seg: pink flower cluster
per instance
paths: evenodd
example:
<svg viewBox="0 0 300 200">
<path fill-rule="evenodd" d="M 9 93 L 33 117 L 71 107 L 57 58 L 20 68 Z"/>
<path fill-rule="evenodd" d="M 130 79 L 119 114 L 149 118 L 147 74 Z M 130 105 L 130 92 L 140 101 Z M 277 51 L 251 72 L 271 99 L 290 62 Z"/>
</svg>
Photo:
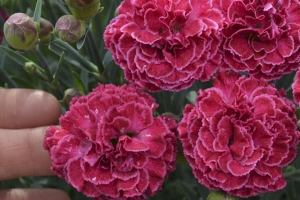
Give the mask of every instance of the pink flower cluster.
<svg viewBox="0 0 300 200">
<path fill-rule="evenodd" d="M 299 35 L 300 25 L 300 3 L 296 0 L 199 0 L 164 0 L 160 1 L 152 0 L 124 0 L 118 10 L 119 15 L 107 26 L 104 36 L 106 46 L 112 53 L 114 60 L 124 71 L 126 80 L 152 92 L 163 90 L 177 91 L 187 88 L 192 85 L 195 80 L 208 81 L 218 68 L 231 69 L 238 72 L 247 71 L 249 75 L 258 79 L 263 78 L 269 80 L 274 80 L 297 69 L 300 61 L 300 39 Z"/>
<path fill-rule="evenodd" d="M 243 76 L 241 77 L 237 74 L 233 72 L 226 72 L 222 71 L 214 79 L 214 87 L 204 90 L 200 90 L 195 105 L 186 105 L 183 114 L 183 118 L 178 127 L 179 136 L 183 146 L 185 156 L 192 168 L 194 174 L 200 183 L 211 189 L 221 189 L 232 195 L 243 197 L 253 196 L 263 192 L 274 191 L 281 189 L 287 184 L 282 174 L 282 167 L 287 166 L 295 158 L 299 141 L 299 134 L 296 126 L 297 120 L 295 114 L 295 107 L 291 101 L 284 97 L 284 92 L 277 90 L 274 86 L 269 84 L 264 80 L 257 80 Z"/>
<path fill-rule="evenodd" d="M 299 35 L 300 25 L 300 2 L 297 0 L 237 0 L 230 1 L 226 0 L 216 0 L 215 5 L 219 4 L 226 19 L 224 27 L 221 31 L 223 36 L 223 41 L 220 49 L 224 58 L 225 66 L 236 71 L 248 71 L 250 75 L 258 79 L 263 78 L 268 80 L 277 79 L 283 75 L 291 72 L 299 67 L 300 55 L 300 39 Z"/>
<path fill-rule="evenodd" d="M 64 116 L 60 117 L 60 123 L 61 127 L 52 126 L 47 130 L 44 142 L 44 148 L 49 151 L 53 164 L 51 168 L 59 177 L 63 178 L 79 191 L 96 200 L 122 199 L 134 200 L 145 199 L 153 194 L 160 189 L 164 180 L 175 168 L 176 142 L 175 133 L 177 125 L 173 119 L 165 115 L 160 117 L 153 117 L 153 113 L 158 106 L 150 95 L 144 93 L 132 86 L 123 85 L 119 87 L 112 85 L 100 85 L 88 95 L 73 99 L 70 106 L 70 110 Z"/>
<path fill-rule="evenodd" d="M 178 130 L 183 147 L 184 154 L 199 182 L 211 189 L 223 190 L 232 195 L 243 197 L 249 197 L 261 193 L 282 189 L 286 184 L 281 170 L 295 159 L 300 136 L 296 126 L 297 122 L 294 103 L 286 98 L 284 91 L 278 90 L 267 81 L 277 79 L 299 68 L 300 58 L 300 4 L 298 0 L 123 0 L 118 9 L 118 16 L 111 21 L 104 33 L 104 41 L 107 49 L 110 50 L 115 61 L 124 71 L 126 80 L 135 85 L 117 87 L 113 85 L 100 85 L 89 95 L 73 99 L 69 111 L 60 120 L 61 127 L 52 126 L 47 131 L 44 146 L 50 153 L 53 163 L 52 170 L 80 191 L 96 200 L 108 199 L 131 200 L 145 199 L 160 189 L 164 180 L 175 167 L 176 141 L 175 134 Z M 168 114 L 153 118 L 153 113 L 158 106 L 150 95 L 140 91 L 136 87 L 155 92 L 163 90 L 178 91 L 188 88 L 197 80 L 209 81 L 219 69 L 219 73 L 213 78 L 214 87 L 200 91 L 195 105 L 186 105 L 178 129 L 176 123 Z M 292 85 L 295 102 L 300 104 L 300 71 L 296 76 L 296 82 Z M 238 72 L 247 72 L 247 76 L 239 76 Z"/>
<path fill-rule="evenodd" d="M 104 34 L 104 39 L 106 46 L 112 53 L 114 60 L 124 71 L 127 80 L 153 92 L 163 90 L 178 91 L 187 88 L 192 85 L 195 80 L 208 81 L 216 71 L 221 58 L 217 51 L 220 43 L 219 30 L 222 23 L 222 17 L 221 12 L 213 8 L 211 1 L 203 0 L 180 0 L 176 1 L 170 0 L 124 0 L 118 9 L 118 16 L 108 25 Z"/>
</svg>

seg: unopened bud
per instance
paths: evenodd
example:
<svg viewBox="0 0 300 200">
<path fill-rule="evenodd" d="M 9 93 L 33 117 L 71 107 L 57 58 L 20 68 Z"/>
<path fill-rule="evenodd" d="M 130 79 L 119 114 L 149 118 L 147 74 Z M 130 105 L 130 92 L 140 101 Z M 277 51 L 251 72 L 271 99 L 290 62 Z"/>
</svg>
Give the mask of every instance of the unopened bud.
<svg viewBox="0 0 300 200">
<path fill-rule="evenodd" d="M 34 74 L 37 70 L 38 66 L 33 62 L 26 62 L 23 68 L 24 68 L 25 71 L 30 74 Z"/>
<path fill-rule="evenodd" d="M 222 191 L 211 191 L 206 200 L 238 200 L 238 197 L 233 196 L 229 195 L 226 193 Z"/>
<path fill-rule="evenodd" d="M 71 101 L 74 97 L 78 97 L 83 95 L 80 91 L 74 88 L 70 88 L 66 90 L 65 90 L 64 94 L 63 101 L 64 104 L 67 109 L 69 108 L 69 105 Z"/>
<path fill-rule="evenodd" d="M 84 20 L 88 20 L 94 17 L 98 12 L 100 8 L 100 0 L 66 0 L 66 4 L 67 4 L 72 14 L 77 17 Z"/>
<path fill-rule="evenodd" d="M 40 18 L 40 27 L 39 38 L 41 43 L 46 43 L 50 42 L 51 38 L 51 33 L 52 33 L 54 28 L 53 27 L 52 23 L 49 21 L 43 18 Z"/>
<path fill-rule="evenodd" d="M 23 13 L 16 13 L 12 15 L 8 18 L 8 19 L 4 24 L 4 29 L 3 27 L 4 35 L 4 36 L 7 41 L 9 45 L 16 49 L 21 50 L 28 50 L 30 49 L 37 44 L 38 38 L 38 30 L 35 22 L 27 15 Z"/>
<path fill-rule="evenodd" d="M 72 43 L 76 42 L 85 35 L 85 30 L 86 30 L 84 21 L 72 15 L 65 15 L 61 17 L 60 17 L 56 23 L 55 28 L 55 32 L 58 37 L 62 40 L 68 43 Z"/>
<path fill-rule="evenodd" d="M 297 123 L 297 128 L 299 132 L 300 130 L 300 120 L 298 120 Z"/>
</svg>

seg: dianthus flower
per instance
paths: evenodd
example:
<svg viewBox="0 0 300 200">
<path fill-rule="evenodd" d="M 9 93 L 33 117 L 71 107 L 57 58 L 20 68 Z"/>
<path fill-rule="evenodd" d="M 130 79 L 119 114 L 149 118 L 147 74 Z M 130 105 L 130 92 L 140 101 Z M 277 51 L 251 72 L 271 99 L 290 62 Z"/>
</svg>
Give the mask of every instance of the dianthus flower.
<svg viewBox="0 0 300 200">
<path fill-rule="evenodd" d="M 230 1 L 224 0 L 215 0 L 215 4 L 223 5 L 221 9 L 226 17 L 225 22 L 224 29 L 222 29 L 223 41 L 221 48 L 225 63 L 225 66 L 236 71 L 248 71 L 250 75 L 258 79 L 263 78 L 269 80 L 279 79 L 282 75 L 287 74 L 294 70 L 299 66 L 300 56 L 300 44 L 299 40 L 300 20 L 300 2 L 296 0 L 234 0 Z"/>
<path fill-rule="evenodd" d="M 169 173 L 175 169 L 176 140 L 174 131 L 174 123 L 172 118 L 166 116 L 158 117 L 153 117 L 153 113 L 158 106 L 150 95 L 144 93 L 132 86 L 123 85 L 119 87 L 110 84 L 105 86 L 101 85 L 96 88 L 87 96 L 77 97 L 73 98 L 70 104 L 70 110 L 63 116 L 59 119 L 61 127 L 52 126 L 47 130 L 44 142 L 44 148 L 49 151 L 52 162 L 52 169 L 59 177 L 63 178 L 79 191 L 96 200 L 113 200 L 134 200 L 145 199 L 153 194 L 162 187 L 162 183 Z"/>
<path fill-rule="evenodd" d="M 291 101 L 284 97 L 284 91 L 278 90 L 272 85 L 268 84 L 266 80 L 259 80 L 243 76 L 241 77 L 233 72 L 221 72 L 218 76 L 214 78 L 214 87 L 204 90 L 199 90 L 199 94 L 194 105 L 187 104 L 183 113 L 183 118 L 178 127 L 179 137 L 182 142 L 185 156 L 191 167 L 195 176 L 200 183 L 211 189 L 223 190 L 231 195 L 243 197 L 255 196 L 260 193 L 282 189 L 287 184 L 282 174 L 282 168 L 292 162 L 296 155 L 299 141 L 299 134 L 296 127 L 295 105 Z"/>
<path fill-rule="evenodd" d="M 219 30 L 223 19 L 220 11 L 213 8 L 211 1 L 203 0 L 133 0 L 124 0 L 118 8 L 118 16 L 112 20 L 105 30 L 104 37 L 106 48 L 110 50 L 115 61 L 124 71 L 125 77 L 128 81 L 136 84 L 143 88 L 153 92 L 163 90 L 178 91 L 187 88 L 192 85 L 195 79 L 202 81 L 208 81 L 216 71 L 221 57 L 217 52 L 220 43 Z"/>
</svg>

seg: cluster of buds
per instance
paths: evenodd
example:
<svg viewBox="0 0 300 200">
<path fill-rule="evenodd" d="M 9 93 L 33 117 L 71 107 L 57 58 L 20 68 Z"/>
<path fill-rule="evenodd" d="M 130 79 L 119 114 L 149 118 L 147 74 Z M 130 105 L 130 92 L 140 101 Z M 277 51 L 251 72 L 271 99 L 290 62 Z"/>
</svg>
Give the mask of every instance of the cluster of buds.
<svg viewBox="0 0 300 200">
<path fill-rule="evenodd" d="M 21 50 L 28 50 L 35 46 L 40 39 L 40 42 L 45 43 L 50 42 L 51 34 L 53 30 L 53 26 L 48 20 L 41 18 L 39 26 L 32 18 L 27 15 L 23 13 L 16 13 L 11 15 L 4 24 L 3 30 L 5 38 L 9 45 L 16 49 Z"/>
<path fill-rule="evenodd" d="M 56 34 L 59 38 L 68 43 L 74 43 L 76 42 L 84 36 L 86 32 L 86 24 L 99 12 L 100 8 L 100 0 L 66 0 L 66 2 L 65 2 L 72 14 L 73 15 L 65 15 L 59 18 L 57 22 L 56 21 L 55 30 Z"/>
<path fill-rule="evenodd" d="M 72 43 L 76 42 L 84 36 L 86 31 L 86 24 L 99 12 L 100 8 L 100 0 L 66 0 L 66 4 L 71 11 L 72 15 L 65 15 L 59 18 L 56 23 L 55 28 L 53 26 L 48 20 L 41 18 L 39 25 L 30 17 L 23 13 L 16 13 L 10 16 L 6 21 L 3 28 L 4 36 L 9 45 L 16 49 L 25 51 L 30 49 L 35 46 L 38 42 L 45 43 L 49 43 L 51 40 L 51 36 L 54 30 L 57 37 L 64 41 L 68 43 Z"/>
</svg>

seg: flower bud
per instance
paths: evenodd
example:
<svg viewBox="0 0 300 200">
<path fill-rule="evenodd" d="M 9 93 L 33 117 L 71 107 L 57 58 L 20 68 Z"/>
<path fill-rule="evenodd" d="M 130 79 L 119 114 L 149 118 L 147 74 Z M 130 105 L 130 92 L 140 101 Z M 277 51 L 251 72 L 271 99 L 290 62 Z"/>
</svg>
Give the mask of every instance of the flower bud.
<svg viewBox="0 0 300 200">
<path fill-rule="evenodd" d="M 51 34 L 53 30 L 53 26 L 51 22 L 43 18 L 41 18 L 40 21 L 40 27 L 39 38 L 41 43 L 46 43 L 50 42 L 51 38 Z"/>
<path fill-rule="evenodd" d="M 298 120 L 297 123 L 297 128 L 299 132 L 300 130 L 300 120 Z"/>
<path fill-rule="evenodd" d="M 100 0 L 66 0 L 66 4 L 67 4 L 72 14 L 77 17 L 84 20 L 88 20 L 92 18 L 96 15 L 100 8 Z"/>
<path fill-rule="evenodd" d="M 229 195 L 222 191 L 211 191 L 207 198 L 207 200 L 238 200 L 238 197 L 232 196 Z"/>
<path fill-rule="evenodd" d="M 24 68 L 25 71 L 30 74 L 34 74 L 37 70 L 38 66 L 33 62 L 29 61 L 31 62 L 26 62 L 23 68 Z"/>
<path fill-rule="evenodd" d="M 4 24 L 3 33 L 4 31 L 4 36 L 7 41 L 9 45 L 16 49 L 21 50 L 28 50 L 30 49 L 37 44 L 38 38 L 38 29 L 35 22 L 27 15 L 23 13 L 16 13 L 12 15 L 8 18 L 8 19 Z"/>
<path fill-rule="evenodd" d="M 76 42 L 85 35 L 85 22 L 80 19 L 72 15 L 65 15 L 61 17 L 60 17 L 56 23 L 55 28 L 55 32 L 58 37 L 62 40 L 68 43 L 72 43 Z"/>
<path fill-rule="evenodd" d="M 74 88 L 70 88 L 66 90 L 65 90 L 63 99 L 63 103 L 66 108 L 69 109 L 69 105 L 71 101 L 74 97 L 79 97 L 83 95 L 80 91 Z"/>
</svg>

